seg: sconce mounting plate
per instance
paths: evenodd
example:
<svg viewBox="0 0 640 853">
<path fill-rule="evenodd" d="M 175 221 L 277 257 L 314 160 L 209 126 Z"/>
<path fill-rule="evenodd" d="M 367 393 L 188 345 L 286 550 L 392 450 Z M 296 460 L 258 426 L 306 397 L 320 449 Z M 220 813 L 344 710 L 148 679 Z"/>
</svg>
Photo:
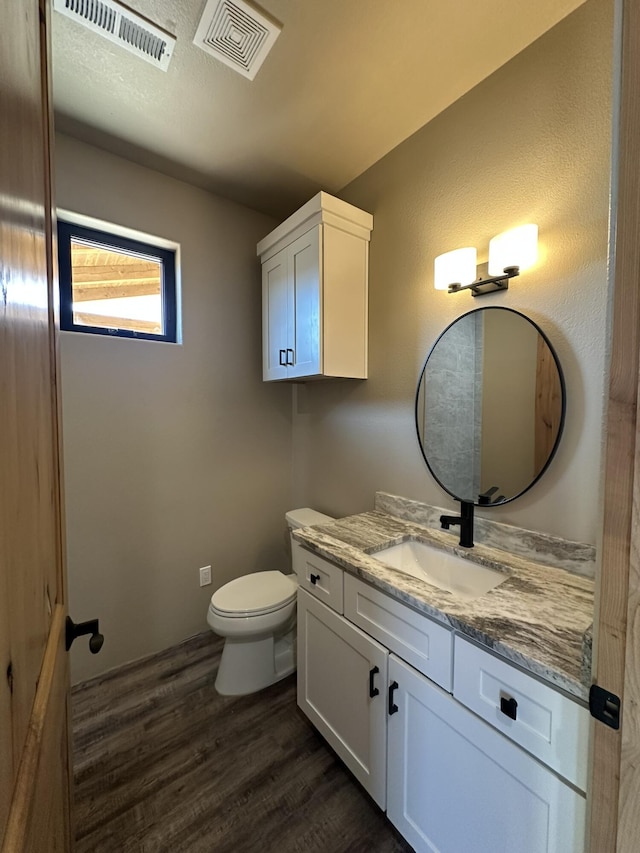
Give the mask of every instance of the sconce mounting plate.
<svg viewBox="0 0 640 853">
<path fill-rule="evenodd" d="M 504 291 L 509 289 L 509 279 L 519 275 L 519 266 L 505 267 L 502 275 L 493 277 L 485 277 L 481 274 L 475 281 L 467 285 L 455 284 L 450 284 L 448 288 L 448 293 L 454 293 L 465 290 L 471 290 L 472 296 L 476 297 L 500 290 Z M 488 263 L 478 266 L 480 273 L 488 273 Z"/>
</svg>

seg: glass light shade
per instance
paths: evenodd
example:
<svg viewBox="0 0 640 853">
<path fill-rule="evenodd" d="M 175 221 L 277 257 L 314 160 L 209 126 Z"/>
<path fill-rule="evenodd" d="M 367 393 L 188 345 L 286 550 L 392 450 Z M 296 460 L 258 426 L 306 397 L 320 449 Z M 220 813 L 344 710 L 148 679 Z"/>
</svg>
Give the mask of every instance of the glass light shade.
<svg viewBox="0 0 640 853">
<path fill-rule="evenodd" d="M 500 276 L 506 267 L 518 266 L 521 272 L 536 264 L 537 256 L 538 226 L 534 224 L 526 224 L 502 233 L 493 238 L 489 245 L 489 262 L 488 271 L 490 276 Z"/>
<path fill-rule="evenodd" d="M 466 247 L 445 253 L 435 258 L 434 267 L 434 289 L 446 290 L 450 284 L 456 284 L 467 285 L 476 280 L 476 249 L 472 247 Z"/>
</svg>

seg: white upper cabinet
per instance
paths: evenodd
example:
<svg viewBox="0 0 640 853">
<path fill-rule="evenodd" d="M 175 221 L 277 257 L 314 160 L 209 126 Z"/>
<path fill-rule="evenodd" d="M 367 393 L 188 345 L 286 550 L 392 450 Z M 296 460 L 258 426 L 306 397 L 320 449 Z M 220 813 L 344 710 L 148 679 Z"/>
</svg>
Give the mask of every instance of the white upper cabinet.
<svg viewBox="0 0 640 853">
<path fill-rule="evenodd" d="M 263 321 L 263 377 L 265 381 L 334 377 L 367 379 L 368 269 L 368 250 L 373 221 L 372 215 L 321 191 L 258 244 L 257 252 L 262 262 Z"/>
</svg>

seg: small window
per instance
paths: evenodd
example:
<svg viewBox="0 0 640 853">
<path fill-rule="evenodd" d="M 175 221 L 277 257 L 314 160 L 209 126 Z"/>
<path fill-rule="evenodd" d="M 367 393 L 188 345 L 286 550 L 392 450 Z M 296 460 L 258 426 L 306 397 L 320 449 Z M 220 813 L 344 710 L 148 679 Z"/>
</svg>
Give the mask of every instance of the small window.
<svg viewBox="0 0 640 853">
<path fill-rule="evenodd" d="M 100 230 L 58 220 L 58 244 L 60 291 L 60 322 L 62 330 L 175 342 L 177 338 L 177 323 L 175 251 Z"/>
</svg>

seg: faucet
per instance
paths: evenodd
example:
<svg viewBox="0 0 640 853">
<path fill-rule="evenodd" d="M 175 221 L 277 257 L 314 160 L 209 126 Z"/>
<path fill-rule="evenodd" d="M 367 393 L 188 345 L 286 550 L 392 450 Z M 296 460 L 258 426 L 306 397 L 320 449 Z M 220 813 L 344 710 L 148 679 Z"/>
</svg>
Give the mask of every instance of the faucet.
<svg viewBox="0 0 640 853">
<path fill-rule="evenodd" d="M 473 537 L 474 504 L 472 502 L 461 500 L 461 516 L 450 516 L 444 515 L 440 516 L 440 521 L 442 529 L 448 530 L 451 525 L 460 525 L 460 537 L 459 544 L 461 547 L 470 548 L 474 546 Z"/>
</svg>

